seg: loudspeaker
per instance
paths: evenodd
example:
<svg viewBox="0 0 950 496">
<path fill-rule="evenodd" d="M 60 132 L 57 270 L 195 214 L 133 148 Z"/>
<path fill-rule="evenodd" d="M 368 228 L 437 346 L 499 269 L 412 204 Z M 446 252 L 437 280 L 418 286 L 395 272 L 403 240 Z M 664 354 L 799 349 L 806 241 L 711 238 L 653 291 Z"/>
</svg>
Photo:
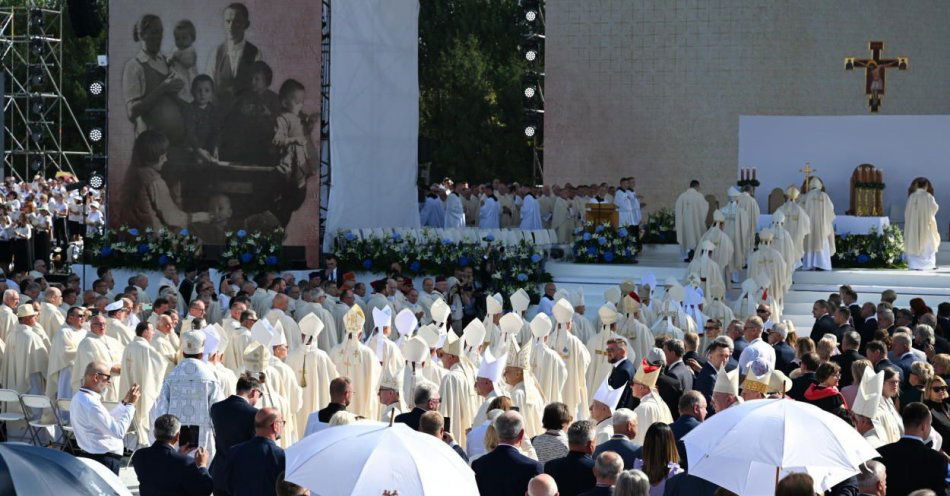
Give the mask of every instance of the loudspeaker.
<svg viewBox="0 0 950 496">
<path fill-rule="evenodd" d="M 96 0 L 67 0 L 67 7 L 71 24 L 75 35 L 80 38 L 89 36 L 96 37 L 101 33 L 103 26 L 101 15 Z"/>
</svg>

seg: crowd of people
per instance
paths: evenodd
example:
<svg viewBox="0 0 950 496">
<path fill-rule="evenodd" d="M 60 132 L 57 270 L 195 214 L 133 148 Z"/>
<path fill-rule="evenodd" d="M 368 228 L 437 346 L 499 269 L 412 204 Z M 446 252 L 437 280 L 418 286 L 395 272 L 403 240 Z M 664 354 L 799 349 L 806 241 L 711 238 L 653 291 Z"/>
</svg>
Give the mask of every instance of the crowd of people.
<svg viewBox="0 0 950 496">
<path fill-rule="evenodd" d="M 922 487 L 942 493 L 947 464 L 943 437 L 950 434 L 947 382 L 950 377 L 950 303 L 941 303 L 936 313 L 918 299 L 907 308 L 895 308 L 896 294 L 886 291 L 879 302 L 860 302 L 849 286 L 814 304 L 815 325 L 806 336 L 775 315 L 772 301 L 757 301 L 751 314 L 734 311 L 691 281 L 627 281 L 604 292 L 607 303 L 588 316 L 582 299 L 548 283 L 535 311 L 527 292 L 484 296 L 473 319 L 458 311 L 456 286 L 467 283 L 454 277 L 427 278 L 419 289 L 395 267 L 389 276 L 366 287 L 327 259 L 327 268 L 296 281 L 291 274 L 263 273 L 252 279 L 237 269 L 212 282 L 207 272 L 166 266 L 154 300 L 147 276 L 134 275 L 120 291 L 108 269 L 100 269 L 92 290 L 80 291 L 76 276 L 62 286 L 29 277 L 7 280 L 0 312 L 0 386 L 26 394 L 45 394 L 52 400 L 72 400 L 67 413 L 79 453 L 117 470 L 122 456 L 131 451 L 142 494 L 174 491 L 209 494 L 292 494 L 299 489 L 280 478 L 285 466 L 283 450 L 305 436 L 355 421 L 393 421 L 441 438 L 471 465 L 481 494 L 717 494 L 729 494 L 707 481 L 691 476 L 682 438 L 709 416 L 742 402 L 776 397 L 811 403 L 851 424 L 882 455 L 881 464 L 868 462 L 863 473 L 839 484 L 832 494 L 886 494 L 903 494 Z"/>
</svg>

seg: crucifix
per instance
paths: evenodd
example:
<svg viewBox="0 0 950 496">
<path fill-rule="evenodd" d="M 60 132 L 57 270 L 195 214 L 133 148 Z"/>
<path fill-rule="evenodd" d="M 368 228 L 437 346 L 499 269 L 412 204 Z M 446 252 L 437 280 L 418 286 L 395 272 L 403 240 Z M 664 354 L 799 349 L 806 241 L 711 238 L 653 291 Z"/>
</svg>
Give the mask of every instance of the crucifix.
<svg viewBox="0 0 950 496">
<path fill-rule="evenodd" d="M 808 192 L 810 180 L 812 173 L 817 172 L 817 169 L 813 169 L 810 164 L 810 162 L 806 162 L 804 166 L 800 171 L 804 174 L 804 180 L 803 185 L 801 190 L 803 194 Z"/>
<path fill-rule="evenodd" d="M 859 59 L 852 57 L 845 57 L 845 69 L 849 71 L 857 67 L 865 67 L 866 91 L 870 112 L 877 113 L 883 97 L 886 91 L 885 76 L 886 68 L 895 67 L 899 70 L 907 70 L 908 57 L 899 57 L 892 59 L 880 58 L 884 48 L 884 43 L 880 41 L 870 41 L 869 48 L 873 56 L 869 59 Z"/>
</svg>

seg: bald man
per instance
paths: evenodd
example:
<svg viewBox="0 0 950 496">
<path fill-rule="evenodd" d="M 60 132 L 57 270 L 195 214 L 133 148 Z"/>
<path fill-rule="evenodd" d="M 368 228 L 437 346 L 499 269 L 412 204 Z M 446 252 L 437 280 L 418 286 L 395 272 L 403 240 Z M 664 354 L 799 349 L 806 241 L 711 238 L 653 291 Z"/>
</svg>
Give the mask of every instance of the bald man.
<svg viewBox="0 0 950 496">
<path fill-rule="evenodd" d="M 276 409 L 267 407 L 262 409 L 255 415 L 255 437 L 232 447 L 228 454 L 228 464 L 224 470 L 225 484 L 230 496 L 249 496 L 274 495 L 278 476 L 285 471 L 285 453 L 275 442 L 283 433 L 284 421 L 282 414 Z"/>
<path fill-rule="evenodd" d="M 265 315 L 265 319 L 276 328 L 278 321 L 283 328 L 289 351 L 296 351 L 302 344 L 300 328 L 297 323 L 289 314 L 289 296 L 278 292 L 273 298 L 271 305 L 271 310 Z"/>
<path fill-rule="evenodd" d="M 558 496 L 559 494 L 557 485 L 554 479 L 549 474 L 541 474 L 529 480 L 526 496 Z"/>
</svg>

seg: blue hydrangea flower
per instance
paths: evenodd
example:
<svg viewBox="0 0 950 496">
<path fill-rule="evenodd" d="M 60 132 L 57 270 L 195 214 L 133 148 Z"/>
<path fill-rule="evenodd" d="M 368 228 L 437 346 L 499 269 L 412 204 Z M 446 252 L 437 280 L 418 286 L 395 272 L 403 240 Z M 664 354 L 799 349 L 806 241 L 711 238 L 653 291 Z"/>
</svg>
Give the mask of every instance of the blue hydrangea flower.
<svg viewBox="0 0 950 496">
<path fill-rule="evenodd" d="M 101 247 L 100 252 L 101 255 L 107 257 L 112 253 L 112 247 L 108 245 Z"/>
<path fill-rule="evenodd" d="M 461 267 L 465 267 L 469 265 L 470 261 L 469 257 L 463 255 L 463 256 L 459 257 L 458 261 L 458 265 Z"/>
<path fill-rule="evenodd" d="M 402 240 L 402 237 L 399 233 L 395 232 L 392 235 L 392 237 L 393 241 L 398 242 Z"/>
<path fill-rule="evenodd" d="M 597 252 L 596 248 L 592 246 L 587 248 L 587 254 L 590 256 L 596 256 Z"/>
<path fill-rule="evenodd" d="M 373 262 L 371 259 L 365 259 L 362 264 L 364 268 L 364 269 L 368 270 L 372 268 Z"/>
<path fill-rule="evenodd" d="M 452 244 L 452 242 L 450 239 L 446 238 L 442 239 L 442 244 L 447 246 Z"/>
<path fill-rule="evenodd" d="M 608 242 L 606 238 L 600 237 L 602 238 L 598 238 L 598 243 L 602 246 L 606 245 Z"/>
<path fill-rule="evenodd" d="M 518 281 L 523 282 L 527 281 L 529 279 L 528 278 L 527 274 L 523 273 L 519 273 L 516 277 Z"/>
<path fill-rule="evenodd" d="M 245 230 L 241 229 L 236 232 L 236 234 L 239 238 L 243 238 L 247 236 L 247 232 Z"/>
<path fill-rule="evenodd" d="M 861 264 L 865 264 L 869 262 L 871 258 L 867 255 L 865 254 L 861 254 L 857 256 L 856 261 Z"/>
<path fill-rule="evenodd" d="M 355 239 L 355 235 L 352 232 L 348 231 L 347 231 L 344 236 L 344 238 L 348 241 L 352 241 Z"/>
<path fill-rule="evenodd" d="M 486 241 L 491 242 L 495 241 L 495 237 L 492 234 L 488 234 L 485 239 Z"/>
<path fill-rule="evenodd" d="M 128 231 L 129 234 L 133 236 L 138 236 L 140 233 L 138 229 L 136 228 L 130 228 Z"/>
<path fill-rule="evenodd" d="M 533 263 L 537 263 L 541 261 L 542 257 L 541 255 L 536 253 L 531 256 L 531 260 Z"/>
<path fill-rule="evenodd" d="M 603 254 L 603 259 L 607 262 L 611 262 L 614 260 L 615 256 L 613 252 L 612 251 L 608 251 Z"/>
<path fill-rule="evenodd" d="M 597 225 L 595 228 L 595 232 L 598 233 L 602 233 L 604 230 L 605 229 L 603 225 Z"/>
<path fill-rule="evenodd" d="M 158 262 L 161 267 L 169 262 L 169 258 L 165 255 L 160 255 L 158 258 Z"/>
<path fill-rule="evenodd" d="M 246 252 L 241 254 L 240 259 L 242 263 L 249 263 L 253 260 L 253 256 L 250 252 Z"/>
<path fill-rule="evenodd" d="M 628 233 L 627 229 L 622 227 L 617 231 L 618 236 L 622 238 L 627 237 Z"/>
<path fill-rule="evenodd" d="M 190 232 L 187 228 L 183 228 L 180 232 L 179 234 L 182 236 L 187 236 L 191 233 Z"/>
<path fill-rule="evenodd" d="M 589 241 L 591 238 L 592 237 L 590 233 L 589 232 L 585 232 L 582 237 L 583 240 L 585 241 Z"/>
<path fill-rule="evenodd" d="M 629 257 L 632 256 L 632 253 L 630 249 L 625 249 L 623 253 L 624 258 L 625 257 Z"/>
<path fill-rule="evenodd" d="M 147 253 L 149 248 L 148 244 L 144 243 L 142 243 L 137 246 L 137 250 L 139 254 L 143 254 Z"/>
<path fill-rule="evenodd" d="M 278 259 L 275 255 L 270 255 L 265 258 L 265 263 L 270 266 L 274 266 L 277 265 Z"/>
<path fill-rule="evenodd" d="M 419 272 L 421 268 L 421 264 L 417 259 L 416 261 L 412 261 L 409 265 L 409 267 L 410 271 L 415 272 Z"/>
</svg>

